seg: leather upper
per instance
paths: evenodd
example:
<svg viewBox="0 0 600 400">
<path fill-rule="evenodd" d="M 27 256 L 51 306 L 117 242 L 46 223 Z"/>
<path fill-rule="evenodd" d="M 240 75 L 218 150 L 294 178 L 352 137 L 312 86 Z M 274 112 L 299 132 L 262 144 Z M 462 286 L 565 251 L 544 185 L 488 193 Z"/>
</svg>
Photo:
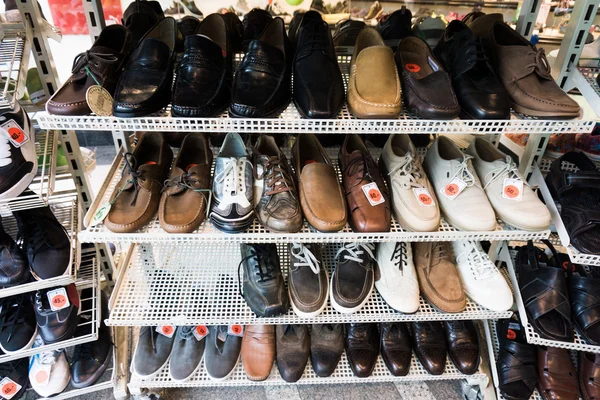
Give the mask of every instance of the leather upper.
<svg viewBox="0 0 600 400">
<path fill-rule="evenodd" d="M 57 288 L 52 288 L 36 291 L 34 304 L 35 308 L 35 316 L 40 335 L 46 344 L 55 343 L 72 337 L 77 327 L 79 319 L 79 313 L 81 306 L 79 295 L 74 283 L 64 287 L 67 293 L 69 305 L 65 308 L 55 311 L 50 307 L 49 300 L 47 294 L 50 291 Z"/>
<path fill-rule="evenodd" d="M 374 269 L 377 262 L 371 256 L 366 249 L 373 245 L 353 243 L 346 245 L 338 251 L 336 258 L 336 267 L 331 279 L 331 297 L 334 308 L 341 312 L 350 313 L 358 311 L 368 300 L 371 294 L 374 284 Z"/>
<path fill-rule="evenodd" d="M 569 350 L 560 348 L 537 346 L 538 374 L 538 390 L 542 391 L 544 398 L 551 400 L 576 400 L 579 398 L 577 372 L 571 360 Z"/>
<path fill-rule="evenodd" d="M 324 377 L 330 376 L 335 371 L 344 349 L 344 331 L 343 324 L 323 324 L 319 325 L 313 324 L 311 329 L 310 348 L 310 358 L 312 367 L 317 376 Z"/>
<path fill-rule="evenodd" d="M 281 376 L 286 382 L 295 382 L 299 380 L 304 372 L 310 353 L 310 337 L 308 329 L 308 325 L 276 325 L 276 347 L 277 357 L 276 355 L 278 369 Z"/>
<path fill-rule="evenodd" d="M 381 345 L 381 355 L 389 371 L 395 376 L 404 376 L 408 374 L 412 357 L 411 341 L 407 323 L 399 322 L 395 323 L 380 323 Z"/>
<path fill-rule="evenodd" d="M 413 256 L 411 244 L 406 242 L 382 242 L 377 245 L 376 259 L 377 263 L 375 270 L 375 286 L 388 305 L 398 311 L 405 313 L 413 313 L 417 311 L 420 305 L 419 286 L 417 277 L 413 261 Z"/>
<path fill-rule="evenodd" d="M 336 24 L 336 28 L 333 37 L 333 41 L 335 46 L 354 46 L 355 43 L 360 32 L 366 25 L 363 21 L 359 21 L 349 19 L 340 21 Z"/>
<path fill-rule="evenodd" d="M 325 267 L 322 262 L 321 252 L 320 247 L 316 244 L 308 244 L 289 243 L 290 265 L 288 273 L 289 296 L 296 312 L 300 312 L 305 317 L 318 315 L 322 310 L 326 304 L 328 297 L 329 289 L 328 275 Z M 314 269 L 318 270 L 317 274 Z"/>
<path fill-rule="evenodd" d="M 421 322 L 411 322 L 411 329 L 412 346 L 419 360 L 423 366 L 430 374 L 437 375 L 443 374 L 446 365 L 447 351 L 447 347 L 444 335 L 444 331 L 440 322 L 435 321 L 433 322 L 423 321 Z"/>
<path fill-rule="evenodd" d="M 157 332 L 155 326 L 146 326 L 141 328 L 132 362 L 134 372 L 142 377 L 149 376 L 160 370 L 169 358 L 175 339 L 175 334 L 170 338 Z"/>
<path fill-rule="evenodd" d="M 132 38 L 134 46 L 137 45 L 141 38 L 158 22 L 165 17 L 161 4 L 157 1 L 149 0 L 151 1 L 135 1 L 129 4 L 129 5 L 123 14 L 122 23 L 132 34 Z"/>
<path fill-rule="evenodd" d="M 257 381 L 261 381 L 267 378 L 270 373 L 276 356 L 275 333 L 275 326 L 271 325 L 246 325 L 242 341 L 241 354 L 242 363 L 247 376 L 250 380 Z"/>
<path fill-rule="evenodd" d="M 579 383 L 580 389 L 586 399 L 593 400 L 600 398 L 600 385 L 596 382 L 600 381 L 600 356 L 591 353 L 581 352 L 579 354 Z"/>
<path fill-rule="evenodd" d="M 366 377 L 370 376 L 374 369 L 378 357 L 380 342 L 378 324 L 374 323 L 352 323 L 346 325 L 346 338 L 345 345 L 346 353 L 350 367 L 355 376 L 360 377 Z"/>
<path fill-rule="evenodd" d="M 375 29 L 379 32 L 382 38 L 392 44 L 392 40 L 395 40 L 394 47 L 401 39 L 412 35 L 411 25 L 412 25 L 412 12 L 403 5 L 401 8 L 389 14 L 383 16 L 379 19 Z"/>
<path fill-rule="evenodd" d="M 444 329 L 447 342 L 448 352 L 454 364 L 461 373 L 468 375 L 472 375 L 477 371 L 480 361 L 480 350 L 478 333 L 473 321 L 459 321 L 443 321 Z"/>
</svg>

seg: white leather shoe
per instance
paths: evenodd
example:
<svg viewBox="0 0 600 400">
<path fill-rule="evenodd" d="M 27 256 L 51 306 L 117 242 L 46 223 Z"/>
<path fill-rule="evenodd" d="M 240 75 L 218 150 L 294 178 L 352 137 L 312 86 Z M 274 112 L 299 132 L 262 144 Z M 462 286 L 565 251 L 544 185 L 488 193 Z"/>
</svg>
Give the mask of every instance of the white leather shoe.
<svg viewBox="0 0 600 400">
<path fill-rule="evenodd" d="M 482 183 L 487 196 L 498 217 L 516 228 L 531 231 L 547 230 L 551 222 L 551 216 L 548 209 L 533 191 L 518 170 L 517 166 L 510 157 L 500 151 L 491 143 L 483 138 L 476 138 L 467 149 L 467 153 L 473 156 L 473 165 Z M 509 190 L 512 184 L 512 190 L 516 189 L 521 192 L 518 196 L 514 191 L 504 194 L 505 188 Z M 505 186 L 505 179 L 511 179 L 522 183 L 514 185 L 515 182 L 507 181 Z"/>
<path fill-rule="evenodd" d="M 495 265 L 481 247 L 480 243 L 475 241 L 454 241 L 452 244 L 457 267 L 466 295 L 480 305 L 493 311 L 500 312 L 506 311 L 512 307 L 514 301 L 511 290 L 505 279 Z"/>
<path fill-rule="evenodd" d="M 383 242 L 378 244 L 376 256 L 378 266 L 375 273 L 375 286 L 380 294 L 389 305 L 396 310 L 405 313 L 413 313 L 417 311 L 420 303 L 418 279 L 416 273 L 413 261 L 412 250 L 410 243 L 402 242 Z"/>
<path fill-rule="evenodd" d="M 437 230 L 440 223 L 440 214 L 436 196 L 430 183 L 425 174 L 415 148 L 407 134 L 396 134 L 389 137 L 383 149 L 379 162 L 380 169 L 386 180 L 391 193 L 391 199 L 394 216 L 402 227 L 410 231 L 428 232 Z"/>
<path fill-rule="evenodd" d="M 433 145 L 429 148 L 425 157 L 424 166 L 428 176 L 433 185 L 441 210 L 448 222 L 458 229 L 468 231 L 490 231 L 495 230 L 497 223 L 494 211 L 488 200 L 472 165 L 470 156 L 464 154 L 452 140 L 444 136 L 438 136 Z"/>
</svg>

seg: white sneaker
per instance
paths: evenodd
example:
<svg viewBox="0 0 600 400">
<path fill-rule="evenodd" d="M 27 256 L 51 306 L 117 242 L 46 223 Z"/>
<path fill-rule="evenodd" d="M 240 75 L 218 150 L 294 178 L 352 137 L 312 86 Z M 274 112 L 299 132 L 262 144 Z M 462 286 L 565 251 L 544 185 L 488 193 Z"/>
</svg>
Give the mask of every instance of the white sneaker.
<svg viewBox="0 0 600 400">
<path fill-rule="evenodd" d="M 424 167 L 433 185 L 441 210 L 448 222 L 458 229 L 468 231 L 494 231 L 497 224 L 495 214 L 476 174 L 471 162 L 472 157 L 464 154 L 452 140 L 444 136 L 439 136 L 428 150 L 425 158 Z"/>
<path fill-rule="evenodd" d="M 476 138 L 470 145 L 467 151 L 473 158 L 473 164 L 477 173 L 483 184 L 487 196 L 499 218 L 517 228 L 530 231 L 547 230 L 551 222 L 551 216 L 548 209 L 533 191 L 518 170 L 516 165 L 509 156 L 501 152 L 490 142 L 482 138 Z M 512 187 L 513 191 L 503 196 L 505 189 Z M 504 181 L 508 179 L 515 180 L 516 182 Z M 516 194 L 515 189 L 520 193 Z"/>
<path fill-rule="evenodd" d="M 412 231 L 426 232 L 438 230 L 440 222 L 440 214 L 436 196 L 432 187 L 424 172 L 415 148 L 408 135 L 404 134 L 396 134 L 389 137 L 383 149 L 379 162 L 379 166 L 386 180 L 391 193 L 391 198 L 394 215 L 403 228 Z"/>
<path fill-rule="evenodd" d="M 69 383 L 71 378 L 70 367 L 65 354 L 64 350 L 55 350 L 51 351 L 46 351 L 35 355 L 30 358 L 29 373 L 30 384 L 37 394 L 43 397 L 47 397 L 55 395 L 65 390 Z M 40 336 L 36 338 L 33 348 L 44 345 Z"/>
<path fill-rule="evenodd" d="M 382 297 L 393 309 L 405 313 L 413 313 L 417 311 L 420 303 L 418 279 L 416 273 L 413 261 L 412 249 L 410 243 L 402 242 L 383 242 L 378 244 L 376 255 L 378 266 L 375 273 L 375 286 Z"/>
<path fill-rule="evenodd" d="M 493 311 L 500 312 L 506 311 L 512 307 L 513 303 L 513 298 L 511 290 L 505 279 L 495 265 L 481 247 L 480 243 L 475 241 L 454 241 L 452 244 L 458 271 L 461 278 L 466 295 L 480 305 Z"/>
</svg>

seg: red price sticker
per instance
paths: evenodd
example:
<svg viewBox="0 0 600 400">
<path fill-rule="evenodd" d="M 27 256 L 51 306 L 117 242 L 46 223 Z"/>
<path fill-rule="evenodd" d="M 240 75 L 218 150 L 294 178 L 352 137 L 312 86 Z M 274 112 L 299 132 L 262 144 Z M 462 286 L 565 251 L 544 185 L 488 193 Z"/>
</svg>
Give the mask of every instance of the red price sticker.
<svg viewBox="0 0 600 400">
<path fill-rule="evenodd" d="M 421 68 L 420 67 L 419 65 L 412 63 L 408 63 L 406 64 L 405 65 L 405 69 L 413 73 L 419 72 Z"/>
<path fill-rule="evenodd" d="M 199 341 L 201 341 L 203 338 L 207 336 L 209 332 L 207 327 L 204 325 L 199 325 L 197 326 L 196 326 L 193 332 L 194 337 Z"/>
<path fill-rule="evenodd" d="M 375 206 L 385 202 L 385 200 L 380 190 L 375 182 L 370 182 L 372 183 L 366 184 L 361 187 L 371 206 Z"/>
<path fill-rule="evenodd" d="M 28 141 L 29 137 L 15 121 L 11 119 L 5 123 L 0 126 L 4 130 L 5 130 L 8 136 L 10 142 L 17 148 L 21 146 Z"/>
<path fill-rule="evenodd" d="M 175 331 L 175 328 L 172 326 L 168 325 L 166 326 L 158 326 L 156 329 L 156 331 L 160 334 L 169 338 L 170 338 L 174 335 Z"/>
<path fill-rule="evenodd" d="M 420 206 L 425 207 L 430 207 L 435 206 L 435 203 L 431 194 L 427 188 L 413 188 L 413 191 L 416 198 Z"/>
<path fill-rule="evenodd" d="M 12 399 L 21 389 L 23 387 L 6 376 L 5 378 L 0 381 L 0 389 L 1 395 L 4 399 L 8 400 Z"/>
<path fill-rule="evenodd" d="M 467 186 L 465 182 L 458 178 L 454 178 L 441 189 L 440 193 L 450 200 L 452 200 L 458 196 Z"/>
<path fill-rule="evenodd" d="M 508 329 L 507 333 L 507 337 L 509 340 L 513 340 L 516 339 L 516 332 L 511 329 Z"/>
<path fill-rule="evenodd" d="M 243 337 L 243 332 L 244 330 L 242 325 L 230 325 L 228 328 L 228 333 L 229 335 Z"/>
<path fill-rule="evenodd" d="M 505 178 L 502 191 L 502 197 L 509 200 L 519 201 L 522 200 L 523 194 L 523 182 L 519 179 L 513 179 Z"/>
<path fill-rule="evenodd" d="M 65 288 L 57 288 L 59 289 L 52 290 L 47 293 L 48 300 L 52 311 L 57 311 L 69 307 L 70 305 L 66 290 Z"/>
</svg>

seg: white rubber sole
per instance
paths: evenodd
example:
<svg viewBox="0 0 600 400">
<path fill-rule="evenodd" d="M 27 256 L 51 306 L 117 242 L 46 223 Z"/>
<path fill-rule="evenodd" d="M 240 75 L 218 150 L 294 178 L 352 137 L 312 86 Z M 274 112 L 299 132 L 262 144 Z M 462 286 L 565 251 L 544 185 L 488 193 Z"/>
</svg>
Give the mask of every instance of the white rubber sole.
<svg viewBox="0 0 600 400">
<path fill-rule="evenodd" d="M 17 197 L 27 189 L 35 177 L 37 173 L 37 161 L 34 164 L 33 172 L 28 173 L 22 177 L 20 181 L 15 185 L 4 193 L 0 194 L 0 200 L 12 198 Z"/>
<path fill-rule="evenodd" d="M 241 350 L 240 348 L 240 353 L 238 356 L 237 360 L 233 369 L 225 376 L 221 378 L 219 378 L 211 376 L 206 367 L 206 363 L 204 363 L 205 371 L 210 379 L 213 381 L 217 381 L 218 382 L 226 380 L 233 374 L 238 367 L 240 362 L 241 354 Z"/>
<path fill-rule="evenodd" d="M 351 314 L 356 312 L 363 308 L 370 298 L 372 294 L 374 287 L 374 278 L 372 281 L 369 293 L 365 298 L 358 306 L 351 308 L 346 308 L 338 304 L 335 300 L 333 294 L 333 279 L 331 279 L 330 284 L 330 298 L 332 306 L 335 310 L 341 313 L 346 314 Z"/>
<path fill-rule="evenodd" d="M 327 292 L 325 296 L 325 300 L 323 304 L 319 309 L 315 311 L 310 313 L 306 313 L 299 310 L 295 305 L 293 301 L 292 297 L 290 293 L 290 287 L 288 284 L 288 294 L 292 308 L 294 312 L 298 317 L 303 318 L 312 318 L 320 315 L 327 305 L 327 300 L 330 294 L 329 285 L 326 285 Z M 329 275 L 327 271 L 325 271 L 326 281 L 329 282 Z"/>
<path fill-rule="evenodd" d="M 36 325 L 34 334 L 33 335 L 29 342 L 22 348 L 14 351 L 10 351 L 6 350 L 0 343 L 0 348 L 4 353 L 8 354 L 12 354 L 20 352 L 24 350 L 32 348 L 33 345 L 38 334 L 39 329 L 37 325 Z"/>
<path fill-rule="evenodd" d="M 189 381 L 198 371 L 201 367 L 203 363 L 204 357 L 202 353 L 202 356 L 198 364 L 190 375 L 183 379 L 179 380 L 173 377 L 172 372 L 171 374 L 172 369 L 170 365 L 169 366 L 169 375 L 171 379 L 175 382 L 182 383 Z"/>
</svg>

